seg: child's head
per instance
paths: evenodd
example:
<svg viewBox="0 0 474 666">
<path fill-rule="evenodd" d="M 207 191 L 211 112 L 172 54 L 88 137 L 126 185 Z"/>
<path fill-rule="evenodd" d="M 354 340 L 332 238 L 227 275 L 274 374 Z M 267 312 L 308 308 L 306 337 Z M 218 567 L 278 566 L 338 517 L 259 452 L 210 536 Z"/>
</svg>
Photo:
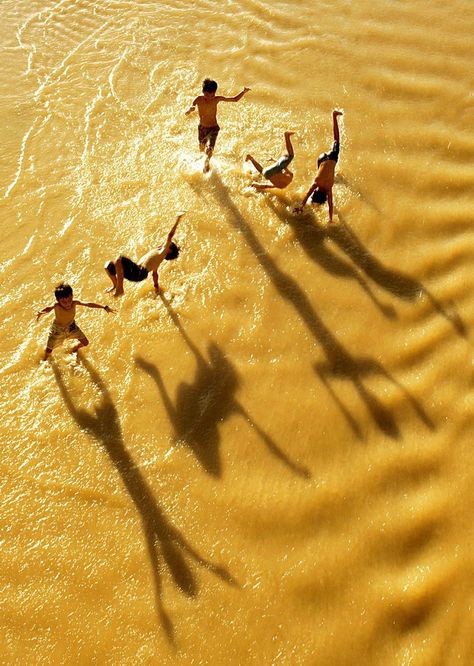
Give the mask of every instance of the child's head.
<svg viewBox="0 0 474 666">
<path fill-rule="evenodd" d="M 312 202 L 316 204 L 320 204 L 320 205 L 325 203 L 327 199 L 327 192 L 319 188 L 317 188 L 313 193 L 311 198 Z"/>
<path fill-rule="evenodd" d="M 63 298 L 67 298 L 71 296 L 72 298 L 73 292 L 72 288 L 69 284 L 65 283 L 60 283 L 55 289 L 55 295 L 56 299 L 58 302 Z"/>
<path fill-rule="evenodd" d="M 171 260 L 175 259 L 179 256 L 180 248 L 173 242 L 171 242 L 170 246 L 165 258 L 167 260 Z"/>
<path fill-rule="evenodd" d="M 202 89 L 203 93 L 207 93 L 211 95 L 215 94 L 218 86 L 216 81 L 206 78 L 203 82 Z"/>
<path fill-rule="evenodd" d="M 61 307 L 67 309 L 71 309 L 73 300 L 73 292 L 72 288 L 69 284 L 65 283 L 60 283 L 56 288 L 54 293 L 57 301 Z"/>
</svg>

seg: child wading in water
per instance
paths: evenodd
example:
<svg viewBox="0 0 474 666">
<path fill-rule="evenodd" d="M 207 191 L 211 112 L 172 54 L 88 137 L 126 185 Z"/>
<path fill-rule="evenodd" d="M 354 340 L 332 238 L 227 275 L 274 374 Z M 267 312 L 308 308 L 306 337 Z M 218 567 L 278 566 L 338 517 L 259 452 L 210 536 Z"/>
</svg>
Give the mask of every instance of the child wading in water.
<svg viewBox="0 0 474 666">
<path fill-rule="evenodd" d="M 37 313 L 36 317 L 37 321 L 41 316 L 54 310 L 55 314 L 54 320 L 51 326 L 45 351 L 44 360 L 47 360 L 55 347 L 64 340 L 70 338 L 77 338 L 78 344 L 71 350 L 74 354 L 81 348 L 86 346 L 90 343 L 87 338 L 75 322 L 75 314 L 77 305 L 93 308 L 100 308 L 109 313 L 115 312 L 107 305 L 103 305 L 90 302 L 83 302 L 73 299 L 73 291 L 70 285 L 62 283 L 55 290 L 55 296 L 57 301 L 54 305 L 45 307 Z"/>
<path fill-rule="evenodd" d="M 197 105 L 199 116 L 198 136 L 200 151 L 206 153 L 206 157 L 203 170 L 204 174 L 210 170 L 210 161 L 215 145 L 220 128 L 217 122 L 217 104 L 222 101 L 227 102 L 238 102 L 250 89 L 245 87 L 240 93 L 233 97 L 216 96 L 217 86 L 216 81 L 206 78 L 203 82 L 202 90 L 203 94 L 199 96 L 193 101 L 191 107 L 185 112 L 187 116 L 194 111 Z"/>
</svg>

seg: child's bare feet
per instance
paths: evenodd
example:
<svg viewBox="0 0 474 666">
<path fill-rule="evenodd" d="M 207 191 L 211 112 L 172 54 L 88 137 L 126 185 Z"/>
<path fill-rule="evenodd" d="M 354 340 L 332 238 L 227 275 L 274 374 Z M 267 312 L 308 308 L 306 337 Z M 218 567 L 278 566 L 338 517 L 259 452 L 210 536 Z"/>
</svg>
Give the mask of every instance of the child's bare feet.
<svg viewBox="0 0 474 666">
<path fill-rule="evenodd" d="M 121 290 L 115 290 L 113 296 L 115 297 L 123 295 L 124 293 L 123 289 Z"/>
<path fill-rule="evenodd" d="M 333 109 L 333 115 L 335 116 L 339 116 L 343 115 L 343 112 L 335 109 L 334 111 Z"/>
<path fill-rule="evenodd" d="M 206 157 L 204 164 L 203 171 L 203 173 L 208 173 L 210 169 L 210 161 L 209 157 Z"/>
<path fill-rule="evenodd" d="M 292 131 L 286 131 L 284 134 L 285 138 L 286 136 L 290 137 L 288 136 L 292 136 L 296 133 Z"/>
</svg>

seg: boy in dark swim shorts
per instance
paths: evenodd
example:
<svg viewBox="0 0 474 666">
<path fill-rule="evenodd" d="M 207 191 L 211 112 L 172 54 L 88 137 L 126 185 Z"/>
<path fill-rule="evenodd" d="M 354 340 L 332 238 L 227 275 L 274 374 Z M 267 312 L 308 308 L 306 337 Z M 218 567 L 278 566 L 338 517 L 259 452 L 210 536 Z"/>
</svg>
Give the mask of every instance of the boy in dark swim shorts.
<svg viewBox="0 0 474 666">
<path fill-rule="evenodd" d="M 36 316 L 37 320 L 43 315 L 54 310 L 55 316 L 54 320 L 51 326 L 45 351 L 44 360 L 47 360 L 55 347 L 65 339 L 74 338 L 78 340 L 77 345 L 72 349 L 72 353 L 76 352 L 81 348 L 87 346 L 89 342 L 86 336 L 77 325 L 75 321 L 75 314 L 77 305 L 93 308 L 99 308 L 104 310 L 109 313 L 115 312 L 107 305 L 103 305 L 90 302 L 83 302 L 73 299 L 73 291 L 70 285 L 62 283 L 56 287 L 55 292 L 56 302 L 53 306 L 48 306 L 39 311 Z"/>
<path fill-rule="evenodd" d="M 294 156 L 294 152 L 290 137 L 295 133 L 287 131 L 284 135 L 287 153 L 281 157 L 278 161 L 265 169 L 254 159 L 252 155 L 248 154 L 245 159 L 251 162 L 258 172 L 262 174 L 272 184 L 264 184 L 256 182 L 252 183 L 253 188 L 262 191 L 272 188 L 277 188 L 282 189 L 288 186 L 291 182 L 293 178 L 293 173 L 287 168 Z"/>
<path fill-rule="evenodd" d="M 197 105 L 199 116 L 198 136 L 200 151 L 206 153 L 206 157 L 203 170 L 206 174 L 210 168 L 210 162 L 220 128 L 217 122 L 217 104 L 222 101 L 227 102 L 238 102 L 250 88 L 244 88 L 240 93 L 233 97 L 216 96 L 218 84 L 214 81 L 206 78 L 203 82 L 202 90 L 203 94 L 199 96 L 193 101 L 191 107 L 185 112 L 187 116 L 194 111 Z"/>
<path fill-rule="evenodd" d="M 206 127 L 200 124 L 198 126 L 198 138 L 200 149 L 200 153 L 205 151 L 211 156 L 215 146 L 220 127 L 216 125 L 212 127 Z"/>
<path fill-rule="evenodd" d="M 335 168 L 339 157 L 340 135 L 338 124 L 338 117 L 342 115 L 341 111 L 334 110 L 332 114 L 333 122 L 333 132 L 334 142 L 331 151 L 321 154 L 318 158 L 317 166 L 318 170 L 314 181 L 305 196 L 300 206 L 295 208 L 295 212 L 302 212 L 303 208 L 310 196 L 313 204 L 324 204 L 327 199 L 329 212 L 329 221 L 332 222 L 333 218 L 333 202 L 332 189 L 334 184 Z"/>
<path fill-rule="evenodd" d="M 184 213 L 182 212 L 177 214 L 176 221 L 168 235 L 165 245 L 151 250 L 146 254 L 136 263 L 126 256 L 121 255 L 114 261 L 109 261 L 104 267 L 113 285 L 106 291 L 114 292 L 114 296 L 118 296 L 124 293 L 123 285 L 124 279 L 134 282 L 139 282 L 145 280 L 150 272 L 152 273 L 155 290 L 159 291 L 158 274 L 158 270 L 163 260 L 172 260 L 177 258 L 179 254 L 179 247 L 172 241 L 179 222 Z"/>
</svg>

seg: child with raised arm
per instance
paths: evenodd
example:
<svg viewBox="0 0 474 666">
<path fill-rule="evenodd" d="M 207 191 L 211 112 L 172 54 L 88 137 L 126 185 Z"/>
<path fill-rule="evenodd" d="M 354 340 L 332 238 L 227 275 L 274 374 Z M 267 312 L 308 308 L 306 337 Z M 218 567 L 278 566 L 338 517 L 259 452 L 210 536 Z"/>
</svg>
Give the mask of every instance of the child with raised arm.
<svg viewBox="0 0 474 666">
<path fill-rule="evenodd" d="M 54 293 L 57 301 L 54 305 L 45 307 L 37 313 L 36 318 L 38 321 L 41 316 L 54 310 L 55 316 L 54 320 L 51 326 L 45 350 L 44 360 L 47 360 L 55 347 L 64 340 L 70 338 L 77 338 L 78 344 L 72 349 L 72 353 L 76 352 L 81 348 L 86 346 L 90 343 L 87 338 L 75 322 L 75 312 L 78 305 L 87 307 L 104 309 L 108 313 L 115 312 L 107 305 L 103 305 L 90 302 L 83 302 L 73 299 L 73 290 L 69 284 L 61 283 L 56 288 Z"/>
<path fill-rule="evenodd" d="M 159 292 L 158 273 L 159 267 L 164 260 L 175 260 L 179 255 L 180 248 L 172 241 L 180 220 L 185 212 L 178 213 L 174 224 L 167 237 L 165 244 L 151 250 L 139 259 L 138 263 L 136 263 L 126 256 L 121 255 L 114 261 L 107 262 L 104 268 L 113 286 L 106 290 L 115 296 L 123 295 L 124 291 L 123 285 L 124 279 L 134 282 L 139 282 L 145 280 L 151 271 L 152 274 L 155 290 Z"/>
<path fill-rule="evenodd" d="M 210 162 L 220 128 L 217 122 L 217 104 L 220 102 L 237 102 L 251 89 L 245 87 L 240 93 L 233 97 L 216 96 L 217 86 L 216 81 L 206 78 L 203 82 L 202 90 L 203 94 L 199 96 L 193 101 L 191 106 L 185 113 L 188 115 L 198 108 L 199 117 L 198 134 L 199 146 L 201 152 L 206 152 L 206 157 L 203 170 L 205 174 L 210 168 Z"/>
<path fill-rule="evenodd" d="M 323 153 L 319 156 L 317 162 L 318 170 L 313 183 L 306 194 L 300 206 L 295 208 L 295 212 L 300 213 L 310 196 L 312 204 L 323 204 L 328 200 L 329 220 L 331 223 L 333 219 L 333 202 L 332 189 L 334 184 L 335 170 L 339 155 L 340 141 L 340 136 L 338 124 L 338 117 L 344 114 L 340 111 L 334 110 L 332 114 L 333 124 L 333 134 L 334 142 L 331 151 Z"/>
</svg>

